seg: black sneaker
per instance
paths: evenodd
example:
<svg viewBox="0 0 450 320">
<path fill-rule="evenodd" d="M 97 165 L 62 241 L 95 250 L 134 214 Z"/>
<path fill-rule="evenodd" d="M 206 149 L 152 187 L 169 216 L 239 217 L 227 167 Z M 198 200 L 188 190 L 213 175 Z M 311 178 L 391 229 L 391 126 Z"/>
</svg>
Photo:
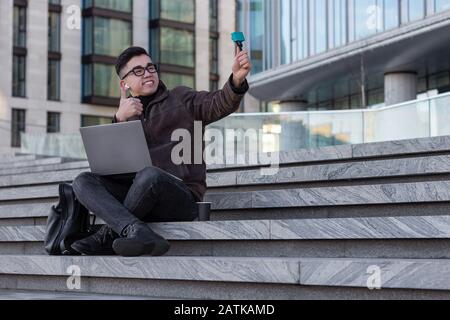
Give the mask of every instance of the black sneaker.
<svg viewBox="0 0 450 320">
<path fill-rule="evenodd" d="M 71 247 L 78 252 L 85 255 L 95 256 L 110 255 L 116 255 L 112 247 L 113 241 L 120 236 L 112 230 L 108 225 L 104 225 L 97 232 L 90 236 L 84 239 L 74 242 Z"/>
<path fill-rule="evenodd" d="M 132 257 L 144 255 L 158 256 L 162 256 L 169 250 L 170 246 L 169 242 L 161 236 L 156 233 L 152 230 L 144 223 L 139 222 L 128 226 L 124 231 L 123 238 L 116 239 L 113 243 L 113 248 L 116 254 L 127 257 Z"/>
</svg>

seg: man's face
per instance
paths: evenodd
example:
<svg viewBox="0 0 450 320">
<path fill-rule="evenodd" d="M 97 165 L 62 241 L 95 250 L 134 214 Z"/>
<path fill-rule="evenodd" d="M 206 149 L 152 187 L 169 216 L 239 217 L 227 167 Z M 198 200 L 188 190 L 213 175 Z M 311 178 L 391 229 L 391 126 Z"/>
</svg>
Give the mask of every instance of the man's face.
<svg viewBox="0 0 450 320">
<path fill-rule="evenodd" d="M 152 64 L 152 60 L 146 55 L 141 55 L 132 58 L 126 65 L 123 69 L 121 73 L 121 77 L 127 75 L 121 82 L 121 86 L 128 85 L 133 96 L 149 96 L 153 94 L 157 91 L 159 83 L 159 78 L 158 73 L 154 72 L 152 73 L 145 69 L 150 64 Z M 135 75 L 131 70 L 138 70 L 135 68 L 144 68 L 145 72 L 140 76 Z"/>
</svg>

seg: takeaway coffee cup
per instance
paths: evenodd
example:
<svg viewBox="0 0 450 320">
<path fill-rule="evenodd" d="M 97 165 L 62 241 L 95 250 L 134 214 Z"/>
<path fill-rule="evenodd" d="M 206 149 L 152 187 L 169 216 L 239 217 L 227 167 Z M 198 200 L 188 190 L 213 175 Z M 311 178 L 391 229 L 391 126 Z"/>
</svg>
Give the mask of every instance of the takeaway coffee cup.
<svg viewBox="0 0 450 320">
<path fill-rule="evenodd" d="M 198 202 L 199 214 L 199 221 L 210 221 L 210 217 L 211 203 L 207 202 L 200 202 L 199 204 Z"/>
</svg>

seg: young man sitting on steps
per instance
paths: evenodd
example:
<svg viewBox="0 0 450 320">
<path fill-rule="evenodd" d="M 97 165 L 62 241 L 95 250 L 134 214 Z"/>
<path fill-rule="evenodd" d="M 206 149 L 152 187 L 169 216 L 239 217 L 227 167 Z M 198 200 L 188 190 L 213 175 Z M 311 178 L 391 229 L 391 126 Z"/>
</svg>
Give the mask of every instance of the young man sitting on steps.
<svg viewBox="0 0 450 320">
<path fill-rule="evenodd" d="M 249 88 L 246 78 L 252 68 L 246 50 L 236 53 L 232 66 L 232 74 L 222 89 L 215 92 L 198 91 L 185 87 L 177 87 L 169 91 L 159 78 L 158 71 L 145 49 L 137 47 L 132 47 L 122 52 L 117 61 L 116 70 L 120 80 L 121 95 L 120 106 L 114 118 L 115 123 L 141 119 L 154 166 L 143 169 L 132 177 L 107 177 L 85 172 L 74 179 L 73 188 L 78 199 L 83 205 L 106 223 L 98 232 L 73 244 L 72 248 L 84 255 L 112 255 L 133 256 L 148 255 L 157 256 L 164 255 L 170 248 L 168 241 L 153 231 L 146 223 L 157 222 L 193 221 L 198 217 L 197 202 L 201 201 L 206 191 L 206 162 L 199 163 L 175 165 L 171 159 L 172 149 L 180 142 L 173 142 L 171 138 L 174 131 L 178 129 L 186 129 L 194 138 L 194 122 L 201 121 L 203 127 L 236 112 L 242 99 Z M 128 88 L 132 96 L 128 99 L 127 92 Z"/>
</svg>

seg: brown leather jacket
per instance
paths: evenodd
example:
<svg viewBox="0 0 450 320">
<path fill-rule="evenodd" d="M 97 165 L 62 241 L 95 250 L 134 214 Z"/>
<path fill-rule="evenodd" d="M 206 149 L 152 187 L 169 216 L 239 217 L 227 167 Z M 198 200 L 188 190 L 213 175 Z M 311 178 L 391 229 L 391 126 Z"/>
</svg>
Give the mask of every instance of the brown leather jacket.
<svg viewBox="0 0 450 320">
<path fill-rule="evenodd" d="M 128 121 L 141 120 L 143 124 L 145 134 L 153 165 L 166 171 L 182 179 L 198 200 L 201 201 L 206 191 L 206 166 L 204 160 L 199 164 L 194 164 L 194 121 L 202 121 L 203 133 L 205 126 L 228 116 L 238 110 L 242 99 L 249 88 L 247 81 L 239 88 L 235 88 L 232 83 L 232 75 L 222 89 L 214 92 L 196 91 L 190 88 L 181 86 L 169 91 L 161 80 L 158 90 L 147 105 L 144 105 L 144 112 L 141 116 L 128 119 Z M 175 165 L 171 159 L 172 150 L 180 141 L 171 141 L 172 133 L 178 129 L 185 129 L 190 132 L 192 139 L 192 155 L 191 164 Z M 201 148 L 202 154 L 205 146 L 203 142 Z"/>
</svg>

